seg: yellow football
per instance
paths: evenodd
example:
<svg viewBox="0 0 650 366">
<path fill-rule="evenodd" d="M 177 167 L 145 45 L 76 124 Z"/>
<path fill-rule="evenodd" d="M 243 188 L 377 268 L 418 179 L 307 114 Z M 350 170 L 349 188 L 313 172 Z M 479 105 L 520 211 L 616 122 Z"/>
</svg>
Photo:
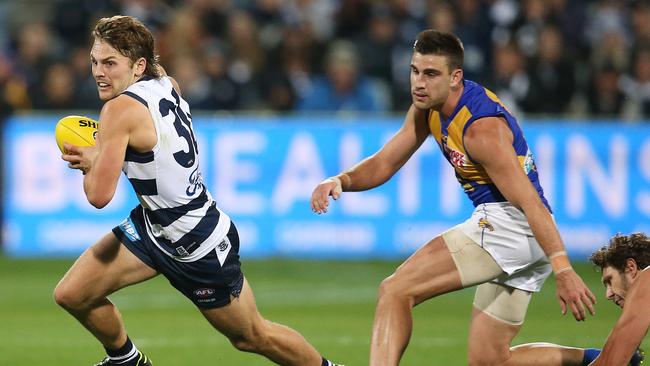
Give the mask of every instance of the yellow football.
<svg viewBox="0 0 650 366">
<path fill-rule="evenodd" d="M 98 126 L 98 122 L 88 117 L 72 115 L 61 118 L 58 122 L 55 129 L 55 138 L 58 146 L 62 153 L 65 153 L 64 143 L 68 143 L 77 146 L 91 146 L 95 144 Z"/>
</svg>

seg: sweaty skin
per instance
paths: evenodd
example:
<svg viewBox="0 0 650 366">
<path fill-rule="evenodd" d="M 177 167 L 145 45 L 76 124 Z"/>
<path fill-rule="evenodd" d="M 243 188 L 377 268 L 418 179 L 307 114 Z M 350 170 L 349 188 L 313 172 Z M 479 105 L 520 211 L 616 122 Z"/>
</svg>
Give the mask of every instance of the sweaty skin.
<svg viewBox="0 0 650 366">
<path fill-rule="evenodd" d="M 650 276 L 650 271 L 638 268 L 635 259 L 627 259 L 625 270 L 621 272 L 610 266 L 603 268 L 602 280 L 605 287 L 607 298 L 623 309 L 622 313 L 609 336 L 600 355 L 589 365 L 596 366 L 626 366 L 630 359 L 643 340 L 650 326 Z"/>
</svg>

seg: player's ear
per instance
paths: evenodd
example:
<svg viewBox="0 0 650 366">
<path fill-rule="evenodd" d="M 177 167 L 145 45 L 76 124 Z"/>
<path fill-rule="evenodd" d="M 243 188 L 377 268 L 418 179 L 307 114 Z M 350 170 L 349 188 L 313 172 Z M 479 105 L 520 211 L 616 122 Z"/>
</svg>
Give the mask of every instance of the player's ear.
<svg viewBox="0 0 650 366">
<path fill-rule="evenodd" d="M 625 272 L 631 273 L 632 274 L 636 274 L 637 270 L 638 272 L 638 267 L 636 261 L 632 258 L 628 258 L 627 260 L 626 258 Z"/>
<path fill-rule="evenodd" d="M 146 63 L 147 63 L 145 58 L 141 57 L 135 63 L 135 68 L 134 72 L 136 77 L 139 77 L 143 75 L 146 69 Z"/>
<path fill-rule="evenodd" d="M 462 82 L 463 78 L 463 70 L 459 68 L 457 69 L 452 70 L 451 74 L 450 83 L 450 87 L 455 88 L 459 87 Z"/>
</svg>

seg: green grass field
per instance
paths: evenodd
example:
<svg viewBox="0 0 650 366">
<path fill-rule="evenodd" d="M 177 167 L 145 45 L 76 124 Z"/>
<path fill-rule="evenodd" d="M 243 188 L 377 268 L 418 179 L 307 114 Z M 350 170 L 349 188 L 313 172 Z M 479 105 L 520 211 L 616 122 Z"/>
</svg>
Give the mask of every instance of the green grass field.
<svg viewBox="0 0 650 366">
<path fill-rule="evenodd" d="M 397 262 L 348 262 L 270 260 L 244 262 L 244 271 L 256 294 L 259 309 L 265 317 L 297 329 L 327 357 L 350 366 L 366 365 L 376 292 L 379 282 L 396 268 Z M 72 260 L 12 260 L 0 257 L 0 366 L 87 366 L 100 359 L 104 353 L 99 344 L 70 316 L 58 307 L 52 299 L 52 290 Z M 146 283 L 125 289 L 111 298 L 121 310 L 131 337 L 154 361 L 156 366 L 219 365 L 267 365 L 272 364 L 261 357 L 236 351 L 225 338 L 212 329 L 189 302 L 172 288 L 163 277 L 159 277 Z M 473 290 L 466 290 L 427 301 L 414 310 L 414 332 L 402 365 L 465 365 L 467 331 Z M 600 347 L 620 312 L 613 304 L 605 301 L 598 273 L 585 263 L 576 267 L 598 298 L 597 315 L 579 324 L 569 315 L 562 317 L 555 299 L 554 279 L 549 279 L 542 292 L 534 297 L 523 329 L 515 340 L 515 344 L 536 341 L 545 341 L 577 346 Z"/>
</svg>

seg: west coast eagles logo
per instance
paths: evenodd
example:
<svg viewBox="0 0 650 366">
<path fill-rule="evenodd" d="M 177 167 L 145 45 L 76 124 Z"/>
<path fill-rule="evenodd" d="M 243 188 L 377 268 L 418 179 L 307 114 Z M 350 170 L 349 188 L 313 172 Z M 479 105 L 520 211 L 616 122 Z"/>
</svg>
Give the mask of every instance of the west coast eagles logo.
<svg viewBox="0 0 650 366">
<path fill-rule="evenodd" d="M 478 226 L 483 229 L 487 229 L 490 231 L 494 231 L 494 228 L 489 222 L 486 218 L 480 218 L 478 222 Z"/>
</svg>

